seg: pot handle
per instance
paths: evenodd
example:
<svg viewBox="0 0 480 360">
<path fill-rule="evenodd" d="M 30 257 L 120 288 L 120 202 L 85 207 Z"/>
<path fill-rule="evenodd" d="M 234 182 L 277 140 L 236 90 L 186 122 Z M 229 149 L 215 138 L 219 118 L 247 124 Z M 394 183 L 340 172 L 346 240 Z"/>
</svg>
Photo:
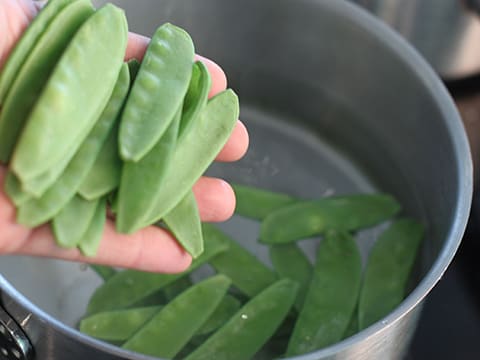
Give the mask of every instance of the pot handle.
<svg viewBox="0 0 480 360">
<path fill-rule="evenodd" d="M 26 335 L 21 328 L 0 304 L 0 359 L 11 360 L 34 360 L 34 352 L 31 343 Z"/>
</svg>

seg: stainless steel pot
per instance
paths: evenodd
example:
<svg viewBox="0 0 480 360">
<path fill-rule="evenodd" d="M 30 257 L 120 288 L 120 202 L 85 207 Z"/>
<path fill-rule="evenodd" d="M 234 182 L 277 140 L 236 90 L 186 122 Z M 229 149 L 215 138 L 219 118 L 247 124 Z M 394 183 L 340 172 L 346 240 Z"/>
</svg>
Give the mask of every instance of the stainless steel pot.
<svg viewBox="0 0 480 360">
<path fill-rule="evenodd" d="M 380 190 L 393 193 L 402 202 L 405 212 L 427 223 L 427 237 L 412 278 L 411 293 L 398 308 L 382 320 L 354 336 L 327 348 L 295 359 L 394 359 L 401 358 L 414 331 L 423 300 L 447 268 L 458 247 L 468 218 L 472 188 L 472 167 L 467 139 L 455 106 L 439 78 L 427 63 L 403 40 L 373 16 L 349 3 L 336 0 L 245 0 L 241 2 L 221 0 L 145 0 L 133 2 L 117 0 L 126 10 L 132 30 L 150 35 L 161 22 L 169 21 L 186 28 L 193 36 L 198 52 L 221 63 L 229 77 L 230 85 L 239 93 L 242 105 L 241 116 L 250 129 L 251 147 L 245 159 L 236 164 L 216 164 L 208 172 L 230 179 L 308 197 L 353 192 Z M 5 311 L 0 318 L 5 328 L 15 326 L 27 336 L 39 359 L 149 359 L 91 339 L 75 331 L 75 324 L 84 311 L 87 299 L 100 282 L 91 271 L 82 265 L 50 260 L 3 256 L 0 262 L 0 304 Z M 222 226 L 248 246 L 254 246 L 257 228 L 254 223 L 234 219 Z M 365 255 L 368 251 L 371 241 L 368 233 L 358 240 Z M 265 258 L 265 248 L 253 247 L 260 258 Z M 303 246 L 316 246 L 313 239 Z"/>
<path fill-rule="evenodd" d="M 361 5 L 391 26 L 417 48 L 420 52 L 440 75 L 447 80 L 459 79 L 480 73 L 480 1 L 475 0 L 349 0 Z"/>
</svg>

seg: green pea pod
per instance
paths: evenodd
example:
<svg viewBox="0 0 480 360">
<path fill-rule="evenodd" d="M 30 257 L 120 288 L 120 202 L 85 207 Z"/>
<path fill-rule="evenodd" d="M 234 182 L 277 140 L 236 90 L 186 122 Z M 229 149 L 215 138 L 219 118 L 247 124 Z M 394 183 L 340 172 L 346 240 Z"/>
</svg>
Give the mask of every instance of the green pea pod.
<svg viewBox="0 0 480 360">
<path fill-rule="evenodd" d="M 10 158 L 18 137 L 36 101 L 38 96 L 48 79 L 53 69 L 64 50 L 75 33 L 85 20 L 93 14 L 94 10 L 89 0 L 78 0 L 64 7 L 53 19 L 28 54 L 16 76 L 5 100 L 0 117 L 0 162 L 7 163 Z"/>
<path fill-rule="evenodd" d="M 123 62 L 128 35 L 126 19 L 123 11 L 111 4 L 107 4 L 90 16 L 75 34 L 57 64 L 31 112 L 15 148 L 11 163 L 11 168 L 21 181 L 29 179 L 43 173 L 53 166 L 73 148 L 78 148 L 102 112 L 113 90 Z"/>
<path fill-rule="evenodd" d="M 117 271 L 113 268 L 108 266 L 94 264 L 90 264 L 89 266 L 92 270 L 96 272 L 98 276 L 99 276 L 105 281 L 109 279 L 111 277 L 116 274 Z"/>
<path fill-rule="evenodd" d="M 352 315 L 348 325 L 341 339 L 345 339 L 359 332 L 358 313 L 358 308 L 357 306 Z"/>
<path fill-rule="evenodd" d="M 230 284 L 230 279 L 222 275 L 217 275 L 200 282 L 196 284 L 182 293 L 165 306 L 147 323 L 134 334 L 122 347 L 126 349 L 157 357 L 172 358 L 176 355 L 214 311 L 224 296 Z"/>
<path fill-rule="evenodd" d="M 299 284 L 299 288 L 297 298 L 295 304 L 296 309 L 300 311 L 303 305 L 305 297 L 309 287 L 313 271 L 313 266 L 300 248 L 295 243 L 290 244 L 274 245 L 269 247 L 269 253 L 272 264 L 279 277 L 284 278 L 289 278 L 295 281 Z"/>
<path fill-rule="evenodd" d="M 96 201 L 98 204 L 91 222 L 89 226 L 82 239 L 79 241 L 78 246 L 82 254 L 88 257 L 92 257 L 96 255 L 99 246 L 102 238 L 106 220 L 106 198 L 102 198 Z"/>
<path fill-rule="evenodd" d="M 268 215 L 272 212 L 280 208 L 294 203 L 298 201 L 294 198 L 286 194 L 274 192 L 245 185 L 236 184 L 232 184 L 232 186 L 236 196 L 236 204 L 235 213 L 245 217 L 259 220 L 263 220 Z"/>
<path fill-rule="evenodd" d="M 112 311 L 100 313 L 87 317 L 81 320 L 79 326 L 79 331 L 95 338 L 107 341 L 117 341 L 121 342 L 125 341 L 134 335 L 136 331 L 146 323 L 157 313 L 161 310 L 162 306 L 149 306 L 151 307 L 146 307 Z"/>
<path fill-rule="evenodd" d="M 4 189 L 6 193 L 11 200 L 17 207 L 29 200 L 32 196 L 22 190 L 21 185 L 18 179 L 11 171 L 7 171 L 7 174 L 5 180 Z"/>
<path fill-rule="evenodd" d="M 187 274 L 170 284 L 166 286 L 165 287 L 163 291 L 165 295 L 166 300 L 169 301 L 173 299 L 181 293 L 190 287 L 193 283 L 190 278 Z"/>
<path fill-rule="evenodd" d="M 82 144 L 75 155 L 72 159 L 63 173 L 51 187 L 38 199 L 33 198 L 21 204 L 17 213 L 17 221 L 22 224 L 27 226 L 34 227 L 46 222 L 58 213 L 61 209 L 76 193 L 83 180 L 87 175 L 109 133 L 114 125 L 122 106 L 128 91 L 129 81 L 129 74 L 127 65 L 123 65 L 120 72 L 115 88 L 109 101 L 106 107 L 88 136 Z"/>
<path fill-rule="evenodd" d="M 179 131 L 179 136 L 181 136 L 188 128 L 191 124 L 200 114 L 207 102 L 208 96 L 211 86 L 211 78 L 208 69 L 204 63 L 200 61 L 196 61 L 193 65 L 192 74 L 188 90 L 185 96 L 183 105 L 182 116 Z"/>
<path fill-rule="evenodd" d="M 224 239 L 218 238 L 210 238 L 205 240 L 205 249 L 201 256 L 193 260 L 189 268 L 182 273 L 176 274 L 164 274 L 143 272 L 134 270 L 127 270 L 119 272 L 95 290 L 91 298 L 87 307 L 87 313 L 92 314 L 100 312 L 126 308 L 136 303 L 172 283 L 183 276 L 190 273 L 200 266 L 208 262 L 213 257 L 228 249 L 228 244 Z"/>
<path fill-rule="evenodd" d="M 45 31 L 52 21 L 61 12 L 64 7 L 73 2 L 73 0 L 50 0 L 43 8 L 26 29 L 8 57 L 0 75 L 0 106 L 3 105 L 5 98 L 17 75 L 21 70 L 23 65 L 28 58 L 29 54 L 31 55 L 34 48 L 39 42 Z"/>
<path fill-rule="evenodd" d="M 77 195 L 72 198 L 52 220 L 52 228 L 57 244 L 62 247 L 69 248 L 76 247 L 87 231 L 93 218 L 98 205 L 98 201 L 87 201 Z"/>
<path fill-rule="evenodd" d="M 130 77 L 132 80 L 132 85 L 134 81 L 135 80 L 141 65 L 139 61 L 137 59 L 133 58 L 128 61 L 128 65 L 129 69 Z"/>
<path fill-rule="evenodd" d="M 274 283 L 260 293 L 243 306 L 228 322 L 207 339 L 204 343 L 185 358 L 185 360 L 204 360 L 219 359 L 240 360 L 251 359 L 256 352 L 265 344 L 286 317 L 292 306 L 295 300 L 297 289 L 297 284 L 289 279 L 282 279 Z"/>
<path fill-rule="evenodd" d="M 366 267 L 365 273 L 358 306 L 359 326 L 360 331 L 387 315 L 399 305 L 406 296 L 408 280 L 415 260 L 424 235 L 424 230 L 421 224 L 411 219 L 405 218 L 394 221 L 387 230 L 380 235 L 370 252 Z"/>
<path fill-rule="evenodd" d="M 192 122 L 188 130 L 184 132 L 177 142 L 177 146 L 173 156 L 172 163 L 176 166 L 171 166 L 166 174 L 161 188 L 156 196 L 155 207 L 151 212 L 148 220 L 143 224 L 151 224 L 160 220 L 184 197 L 213 161 L 229 137 L 238 119 L 239 109 L 238 98 L 232 90 L 226 90 L 210 99 L 198 119 Z"/>
<path fill-rule="evenodd" d="M 167 214 L 164 216 L 163 220 L 169 229 L 183 248 L 194 258 L 198 257 L 203 251 L 203 245 L 202 226 L 196 200 L 193 191 L 189 191 L 185 197 Z"/>
<path fill-rule="evenodd" d="M 158 28 L 154 34 L 147 49 L 134 83 L 121 120 L 119 139 L 120 154 L 123 159 L 129 161 L 138 161 L 150 151 L 159 141 L 180 108 L 191 78 L 194 49 L 193 42 L 187 32 L 171 24 L 167 23 Z"/>
<path fill-rule="evenodd" d="M 288 344 L 287 355 L 291 356 L 298 355 L 313 351 L 332 344 L 340 340 L 344 334 L 356 306 L 361 283 L 362 267 L 361 255 L 355 242 L 351 235 L 345 232 L 329 231 L 319 246 L 313 276 L 303 305 Z"/>
<path fill-rule="evenodd" d="M 269 214 L 262 223 L 260 231 L 260 242 L 267 244 L 277 244 L 286 243 L 321 234 L 330 229 L 351 231 L 375 225 L 388 219 L 399 212 L 400 206 L 392 196 L 384 194 L 356 194 L 352 195 L 332 197 L 311 201 L 306 201 L 285 206 Z"/>
<path fill-rule="evenodd" d="M 116 228 L 118 232 L 125 233 L 132 233 L 144 227 L 144 219 L 155 204 L 156 195 L 162 188 L 162 182 L 167 174 L 175 152 L 181 115 L 181 108 L 179 108 L 173 120 L 164 134 L 150 151 L 137 162 L 129 161 L 125 161 L 121 173 L 120 183 L 117 196 L 116 217 Z M 132 191 L 132 189 L 142 189 L 142 191 Z"/>
<path fill-rule="evenodd" d="M 210 263 L 218 273 L 222 273 L 232 279 L 233 285 L 243 292 L 246 296 L 253 297 L 277 280 L 276 274 L 256 257 L 240 245 L 230 237 L 212 224 L 204 223 L 202 226 L 204 239 L 220 239 L 229 244 L 228 250 L 213 258 Z"/>
<path fill-rule="evenodd" d="M 233 296 L 226 294 L 215 310 L 205 323 L 199 328 L 195 335 L 197 336 L 201 336 L 209 334 L 220 328 L 222 326 L 239 310 L 241 306 L 241 302 Z"/>
</svg>

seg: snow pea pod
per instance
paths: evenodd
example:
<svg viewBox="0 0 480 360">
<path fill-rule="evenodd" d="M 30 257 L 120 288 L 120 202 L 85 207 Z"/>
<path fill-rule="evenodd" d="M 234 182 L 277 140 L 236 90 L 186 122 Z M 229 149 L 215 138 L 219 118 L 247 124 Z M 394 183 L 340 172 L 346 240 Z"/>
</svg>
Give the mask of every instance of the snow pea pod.
<svg viewBox="0 0 480 360">
<path fill-rule="evenodd" d="M 274 333 L 288 314 L 295 299 L 297 290 L 297 284 L 289 279 L 281 279 L 271 285 L 256 296 L 247 303 L 224 325 L 211 336 L 201 345 L 184 359 L 187 360 L 204 360 L 219 359 L 240 360 L 251 359 L 256 352 L 263 346 Z"/>
<path fill-rule="evenodd" d="M 167 301 L 169 301 L 173 299 L 182 292 L 189 288 L 193 283 L 190 278 L 188 274 L 168 285 L 164 288 L 163 292 Z"/>
<path fill-rule="evenodd" d="M 307 353 L 339 341 L 344 334 L 356 306 L 361 283 L 362 267 L 361 256 L 354 240 L 351 235 L 346 232 L 329 231 L 319 246 L 313 276 L 303 305 L 288 344 L 287 355 L 297 355 Z"/>
<path fill-rule="evenodd" d="M 356 194 L 350 195 L 325 198 L 297 203 L 280 208 L 267 216 L 262 223 L 260 231 L 260 242 L 267 244 L 278 244 L 290 242 L 316 235 L 322 234 L 329 229 L 345 230 L 349 231 L 367 227 L 383 222 L 399 212 L 400 206 L 392 196 L 385 194 Z"/>
<path fill-rule="evenodd" d="M 119 141 L 120 153 L 123 160 L 137 162 L 150 151 L 157 143 L 169 126 L 175 115 L 181 107 L 183 99 L 187 91 L 191 76 L 194 53 L 194 45 L 188 33 L 172 24 L 166 23 L 156 30 L 149 44 L 134 83 L 123 113 L 120 126 Z"/>
<path fill-rule="evenodd" d="M 199 257 L 193 260 L 191 266 L 187 270 L 182 273 L 176 274 L 164 274 L 143 272 L 134 270 L 127 270 L 119 272 L 113 276 L 103 284 L 97 288 L 90 299 L 87 309 L 87 314 L 92 314 L 100 312 L 125 308 L 136 303 L 175 281 L 186 274 L 188 274 L 200 266 L 208 262 L 215 256 L 228 249 L 228 244 L 224 239 L 213 237 L 205 240 L 205 250 Z"/>
<path fill-rule="evenodd" d="M 305 297 L 309 287 L 313 271 L 313 266 L 300 248 L 295 243 L 287 244 L 275 245 L 269 246 L 269 254 L 273 266 L 278 275 L 282 278 L 289 278 L 296 281 L 299 285 L 298 295 L 295 304 L 296 309 L 300 311 L 303 305 Z"/>
<path fill-rule="evenodd" d="M 40 41 L 45 29 L 49 26 L 51 22 L 64 7 L 73 2 L 73 0 L 50 0 L 33 20 L 29 26 L 25 30 L 21 37 L 13 49 L 6 62 L 0 75 L 0 106 L 4 103 L 5 98 L 8 94 L 8 92 L 18 73 L 21 69 L 28 56 L 33 50 L 36 44 Z"/>
<path fill-rule="evenodd" d="M 10 171 L 8 171 L 5 180 L 4 190 L 10 199 L 17 207 L 30 199 L 31 195 L 27 193 L 22 190 L 21 185 L 17 177 Z"/>
<path fill-rule="evenodd" d="M 293 197 L 284 193 L 274 192 L 246 185 L 236 184 L 232 184 L 232 187 L 235 193 L 237 199 L 236 204 L 235 213 L 245 217 L 259 220 L 263 220 L 268 215 L 272 212 L 284 206 L 292 204 L 298 201 Z"/>
<path fill-rule="evenodd" d="M 150 151 L 137 162 L 129 161 L 125 161 L 121 173 L 120 183 L 117 196 L 116 215 L 116 228 L 118 232 L 125 233 L 132 233 L 138 230 L 144 226 L 145 217 L 148 216 L 150 210 L 155 204 L 156 195 L 162 188 L 162 183 L 167 173 L 175 152 L 181 115 L 181 108 L 179 108 L 173 120 L 169 125 L 167 130 Z M 141 189 L 141 191 L 132 191 L 132 189 Z"/>
<path fill-rule="evenodd" d="M 149 306 L 151 307 L 146 307 L 112 311 L 99 313 L 85 318 L 80 321 L 79 328 L 81 332 L 98 339 L 109 341 L 125 341 L 134 335 L 136 331 L 146 323 L 157 313 L 163 308 L 160 306 Z"/>
<path fill-rule="evenodd" d="M 129 83 L 129 73 L 126 65 L 122 65 L 118 80 L 111 97 L 106 107 L 93 128 L 72 159 L 63 173 L 51 187 L 38 199 L 33 198 L 20 205 L 17 214 L 17 221 L 22 224 L 27 226 L 34 227 L 46 222 L 52 218 L 75 194 L 94 162 L 106 138 L 114 125 L 122 106 L 128 91 Z"/>
<path fill-rule="evenodd" d="M 75 33 L 88 17 L 92 15 L 94 10 L 89 0 L 78 0 L 64 7 L 53 19 L 31 50 L 16 76 L 5 100 L 0 117 L 0 161 L 7 164 L 23 127 L 41 91 L 64 50 Z"/>
<path fill-rule="evenodd" d="M 402 302 L 406 294 L 408 281 L 416 256 L 424 235 L 423 225 L 414 220 L 405 218 L 395 221 L 381 234 L 372 248 L 368 258 L 358 306 L 358 314 L 359 330 L 364 329 L 387 315 Z"/>
<path fill-rule="evenodd" d="M 21 181 L 34 177 L 45 172 L 73 148 L 78 148 L 102 112 L 113 90 L 122 65 L 127 43 L 127 26 L 124 12 L 111 4 L 107 4 L 90 16 L 75 34 L 59 60 L 30 114 L 12 155 L 11 168 Z"/>
<path fill-rule="evenodd" d="M 83 255 L 90 257 L 95 256 L 101 241 L 106 220 L 106 201 L 105 197 L 95 201 L 97 205 L 95 212 L 89 226 L 81 239 L 78 244 L 78 248 L 79 248 Z"/>
<path fill-rule="evenodd" d="M 197 120 L 192 122 L 187 131 L 179 138 L 172 162 L 176 166 L 171 166 L 162 183 L 162 187 L 156 196 L 155 202 L 156 204 L 145 224 L 152 224 L 163 218 L 185 195 L 213 161 L 227 140 L 233 129 L 238 118 L 239 110 L 238 98 L 232 90 L 225 90 L 209 100 L 206 106 Z"/>
<path fill-rule="evenodd" d="M 193 191 L 189 191 L 185 197 L 167 214 L 164 216 L 163 220 L 169 229 L 183 248 L 194 258 L 198 257 L 203 251 L 203 245 L 202 226 L 196 200 Z"/>
<path fill-rule="evenodd" d="M 254 296 L 277 280 L 276 274 L 256 257 L 240 245 L 234 240 L 212 224 L 205 223 L 202 225 L 205 239 L 220 239 L 229 244 L 228 250 L 221 254 L 213 258 L 210 262 L 217 272 L 224 274 L 231 278 L 234 286 L 250 297 Z"/>
<path fill-rule="evenodd" d="M 147 323 L 141 328 L 122 346 L 122 348 L 153 356 L 168 358 L 173 358 L 191 338 L 200 327 L 214 311 L 222 299 L 231 283 L 230 279 L 223 275 L 217 275 L 200 282 L 191 287 L 182 293 L 165 306 Z"/>
<path fill-rule="evenodd" d="M 94 264 L 90 264 L 89 267 L 99 276 L 105 281 L 109 279 L 111 277 L 117 272 L 114 268 L 107 266 Z"/>
<path fill-rule="evenodd" d="M 197 336 L 201 336 L 209 334 L 216 330 L 222 326 L 239 310 L 241 306 L 241 302 L 233 296 L 227 294 L 223 298 L 215 310 L 207 320 L 198 330 L 195 335 Z"/>
<path fill-rule="evenodd" d="M 87 231 L 93 218 L 99 201 L 91 201 L 85 200 L 76 194 L 70 200 L 52 220 L 52 228 L 57 244 L 62 247 L 69 248 L 76 247 Z"/>
</svg>

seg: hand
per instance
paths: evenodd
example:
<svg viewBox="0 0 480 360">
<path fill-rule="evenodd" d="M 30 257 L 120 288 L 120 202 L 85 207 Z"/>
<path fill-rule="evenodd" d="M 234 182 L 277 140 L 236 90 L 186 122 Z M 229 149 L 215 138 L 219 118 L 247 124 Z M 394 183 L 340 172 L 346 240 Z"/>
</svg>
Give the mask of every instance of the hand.
<svg viewBox="0 0 480 360">
<path fill-rule="evenodd" d="M 96 257 L 87 259 L 76 249 L 64 249 L 57 246 L 48 224 L 34 229 L 30 229 L 17 224 L 15 220 L 16 214 L 15 208 L 3 190 L 6 169 L 0 166 L 0 254 L 17 254 L 48 257 L 76 261 L 94 263 L 157 272 L 181 272 L 190 265 L 191 258 L 181 247 L 170 233 L 157 227 L 150 226 L 131 235 L 117 234 L 113 221 L 108 220 L 104 230 L 103 238 Z M 16 41 L 40 9 L 39 3 L 28 0 L 0 0 L 0 71 Z M 201 219 L 208 222 L 224 221 L 232 215 L 235 205 L 235 198 L 232 188 L 225 181 L 215 178 L 202 177 L 194 186 L 194 193 L 198 203 Z M 235 161 L 243 156 L 248 146 L 248 134 L 243 124 L 239 120 L 231 137 L 217 157 L 217 161 Z M 197 55 L 197 58 L 206 64 L 212 77 L 212 85 L 210 97 L 226 88 L 226 76 L 220 67 L 210 60 Z M 150 39 L 136 34 L 129 34 L 129 41 L 125 59 L 134 57 L 141 60 Z"/>
</svg>

